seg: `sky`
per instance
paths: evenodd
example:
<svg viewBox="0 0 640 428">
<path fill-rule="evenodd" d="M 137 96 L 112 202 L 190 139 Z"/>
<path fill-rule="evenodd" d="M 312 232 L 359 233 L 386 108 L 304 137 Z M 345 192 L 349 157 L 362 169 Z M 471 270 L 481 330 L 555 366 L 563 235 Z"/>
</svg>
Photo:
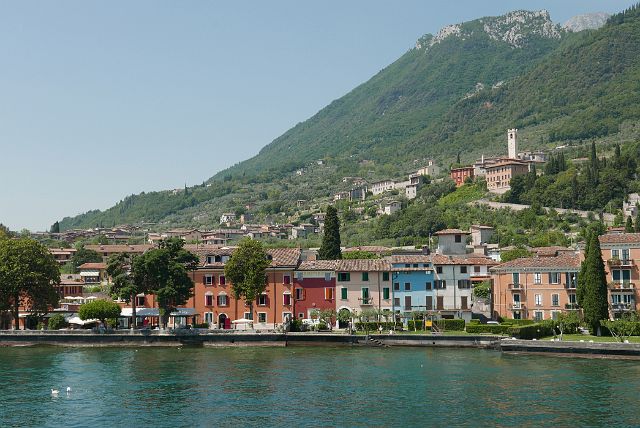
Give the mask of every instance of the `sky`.
<svg viewBox="0 0 640 428">
<path fill-rule="evenodd" d="M 369 78 L 410 49 L 421 35 L 436 32 L 445 25 L 500 14 L 516 9 L 549 10 L 554 21 L 562 23 L 575 14 L 600 11 L 618 12 L 637 0 L 583 0 L 511 1 L 475 0 L 425 1 L 333 0 L 313 1 L 134 1 L 0 1 L 0 222 L 14 229 L 47 230 L 57 220 L 93 209 L 107 209 L 129 194 L 197 185 L 221 170 L 256 154 L 263 146 Z"/>
</svg>

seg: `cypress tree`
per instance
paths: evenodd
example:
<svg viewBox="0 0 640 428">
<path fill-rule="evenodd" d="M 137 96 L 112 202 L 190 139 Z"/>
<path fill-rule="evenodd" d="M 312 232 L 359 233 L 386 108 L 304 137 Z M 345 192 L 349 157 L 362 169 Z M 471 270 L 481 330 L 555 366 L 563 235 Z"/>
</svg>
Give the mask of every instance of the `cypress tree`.
<svg viewBox="0 0 640 428">
<path fill-rule="evenodd" d="M 632 233 L 634 232 L 634 228 L 633 223 L 631 216 L 628 216 L 626 221 L 625 228 L 625 232 L 628 233 Z"/>
<path fill-rule="evenodd" d="M 576 291 L 576 300 L 579 305 L 582 306 L 585 286 L 584 281 L 586 277 L 586 261 L 590 252 L 591 236 L 591 230 L 586 228 L 585 233 L 585 238 L 584 259 L 581 264 L 580 270 L 578 276 Z"/>
<path fill-rule="evenodd" d="M 600 321 L 609 318 L 607 285 L 605 269 L 600 247 L 598 233 L 594 231 L 590 235 L 590 244 L 588 254 L 584 263 L 584 272 L 580 280 L 583 286 L 581 294 L 582 300 L 581 305 L 584 312 L 584 319 L 591 329 L 592 334 L 599 331 Z"/>
<path fill-rule="evenodd" d="M 635 220 L 634 230 L 636 233 L 640 232 L 640 209 L 638 209 Z"/>
<path fill-rule="evenodd" d="M 330 205 L 327 208 L 324 227 L 324 233 L 322 243 L 318 253 L 318 258 L 322 260 L 333 260 L 342 258 L 341 250 L 340 227 L 339 221 L 336 208 Z"/>
<path fill-rule="evenodd" d="M 52 233 L 60 233 L 60 231 L 59 222 L 57 221 L 51 226 L 50 231 Z"/>
</svg>

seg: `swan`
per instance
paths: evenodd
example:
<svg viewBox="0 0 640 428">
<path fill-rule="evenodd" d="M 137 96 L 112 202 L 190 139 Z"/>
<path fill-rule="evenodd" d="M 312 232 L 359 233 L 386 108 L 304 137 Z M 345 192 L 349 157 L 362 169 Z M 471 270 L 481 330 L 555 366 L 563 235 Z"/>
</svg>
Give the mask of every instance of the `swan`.
<svg viewBox="0 0 640 428">
<path fill-rule="evenodd" d="M 51 391 L 51 395 L 53 396 L 57 396 L 59 394 L 59 390 L 55 389 L 52 388 Z"/>
<path fill-rule="evenodd" d="M 69 386 L 67 386 L 66 391 L 67 393 L 71 393 L 72 392 L 72 388 Z"/>
</svg>

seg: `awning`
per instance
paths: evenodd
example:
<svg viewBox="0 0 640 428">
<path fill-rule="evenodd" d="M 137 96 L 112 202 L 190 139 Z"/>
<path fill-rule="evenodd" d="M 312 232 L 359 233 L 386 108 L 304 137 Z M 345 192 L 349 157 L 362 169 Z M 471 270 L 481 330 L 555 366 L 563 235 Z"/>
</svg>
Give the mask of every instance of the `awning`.
<svg viewBox="0 0 640 428">
<path fill-rule="evenodd" d="M 73 316 L 67 319 L 68 324 L 85 325 L 90 324 L 97 323 L 100 321 L 96 319 L 81 320 L 78 316 Z"/>
<path fill-rule="evenodd" d="M 194 308 L 177 308 L 176 310 L 170 313 L 170 317 L 180 317 L 199 316 Z M 136 317 L 159 317 L 159 308 L 136 308 Z M 120 317 L 132 317 L 132 308 L 126 307 L 121 309 Z"/>
<path fill-rule="evenodd" d="M 100 272 L 98 271 L 82 271 L 80 274 L 80 276 L 91 277 L 95 277 L 100 276 Z"/>
</svg>

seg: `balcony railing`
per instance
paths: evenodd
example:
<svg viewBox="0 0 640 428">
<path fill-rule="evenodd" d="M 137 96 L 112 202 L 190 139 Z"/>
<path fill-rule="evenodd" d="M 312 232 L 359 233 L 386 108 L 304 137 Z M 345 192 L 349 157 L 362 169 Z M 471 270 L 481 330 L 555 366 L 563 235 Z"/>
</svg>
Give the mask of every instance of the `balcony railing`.
<svg viewBox="0 0 640 428">
<path fill-rule="evenodd" d="M 509 284 L 508 285 L 509 289 L 516 290 L 521 290 L 523 288 L 522 285 L 523 284 L 515 283 L 511 283 Z"/>
<path fill-rule="evenodd" d="M 566 303 L 565 305 L 565 309 L 570 310 L 578 310 L 579 308 L 578 304 L 576 303 Z"/>
<path fill-rule="evenodd" d="M 634 264 L 634 260 L 632 259 L 626 259 L 612 258 L 607 261 L 607 263 L 611 266 L 633 266 Z"/>
<path fill-rule="evenodd" d="M 613 311 L 634 311 L 635 309 L 635 303 L 613 303 L 612 302 L 611 307 Z"/>
<path fill-rule="evenodd" d="M 608 284 L 610 289 L 635 289 L 635 284 L 631 282 L 627 281 L 621 281 L 623 282 L 617 281 L 613 281 Z"/>
<path fill-rule="evenodd" d="M 367 298 L 361 298 L 357 299 L 359 300 L 361 305 L 372 305 L 373 303 L 373 298 L 369 297 Z"/>
<path fill-rule="evenodd" d="M 524 309 L 524 303 L 520 302 L 515 302 L 509 305 L 512 310 L 517 310 Z"/>
<path fill-rule="evenodd" d="M 565 283 L 564 287 L 567 289 L 576 289 L 577 287 L 577 282 L 567 282 L 569 283 Z"/>
</svg>

